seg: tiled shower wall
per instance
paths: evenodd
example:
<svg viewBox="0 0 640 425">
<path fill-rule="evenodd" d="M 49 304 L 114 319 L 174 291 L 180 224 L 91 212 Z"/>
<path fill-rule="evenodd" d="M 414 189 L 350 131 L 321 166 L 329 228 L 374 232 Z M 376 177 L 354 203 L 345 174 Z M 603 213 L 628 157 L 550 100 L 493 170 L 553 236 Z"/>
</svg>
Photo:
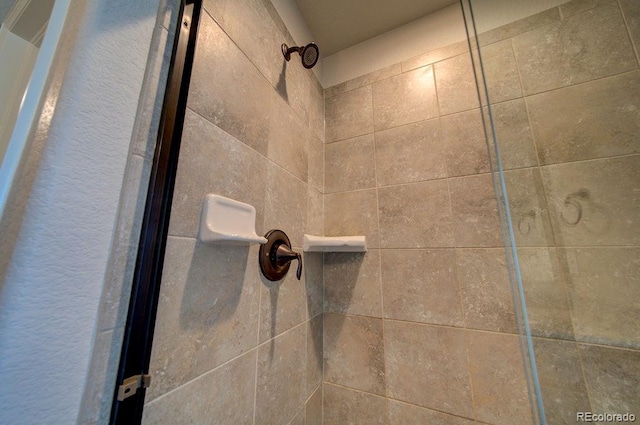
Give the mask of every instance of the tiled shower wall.
<svg viewBox="0 0 640 425">
<path fill-rule="evenodd" d="M 324 260 L 325 291 L 324 344 L 324 425 L 353 423 L 386 424 L 457 423 L 526 424 L 532 421 L 503 251 L 497 210 L 476 87 L 466 41 L 407 61 L 325 90 L 326 131 L 325 166 L 325 235 L 365 234 L 370 248 L 366 254 L 328 254 Z"/>
<path fill-rule="evenodd" d="M 531 423 L 493 189 L 469 56 L 465 44 L 444 48 L 325 90 L 326 107 L 325 234 L 367 234 L 371 249 L 366 255 L 325 255 L 324 424 L 339 424 L 366 418 L 363 423 L 469 423 L 514 424 Z M 638 198 L 640 81 L 637 52 L 640 34 L 639 3 L 630 1 L 575 1 L 481 35 L 479 39 L 509 195 L 548 423 L 574 423 L 576 411 L 638 412 L 640 364 L 638 306 Z"/>
<path fill-rule="evenodd" d="M 259 272 L 257 247 L 209 246 L 196 240 L 201 203 L 207 193 L 218 193 L 256 206 L 258 235 L 276 227 L 287 232 L 295 249 L 301 251 L 303 232 L 322 234 L 322 199 L 324 131 L 323 92 L 315 77 L 297 61 L 284 62 L 279 44 L 294 42 L 268 1 L 254 0 L 232 1 L 205 1 L 199 30 L 169 231 L 151 364 L 152 383 L 147 393 L 143 423 L 289 424 L 317 424 L 321 419 L 322 339 L 322 255 L 305 255 L 302 282 L 291 272 L 283 282 L 268 282 Z"/>
<path fill-rule="evenodd" d="M 640 262 L 640 111 L 640 72 L 637 52 L 640 45 L 640 3 L 634 0 L 610 1 L 582 1 L 568 3 L 479 37 L 490 98 L 493 106 L 513 221 L 547 419 L 549 424 L 574 423 L 576 411 L 640 413 Z"/>
</svg>

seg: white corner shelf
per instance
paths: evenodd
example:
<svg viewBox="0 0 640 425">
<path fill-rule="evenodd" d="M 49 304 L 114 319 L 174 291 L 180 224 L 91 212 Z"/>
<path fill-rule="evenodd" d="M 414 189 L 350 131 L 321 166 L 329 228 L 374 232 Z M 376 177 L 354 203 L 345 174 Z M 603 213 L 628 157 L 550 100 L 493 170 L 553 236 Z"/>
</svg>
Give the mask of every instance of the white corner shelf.
<svg viewBox="0 0 640 425">
<path fill-rule="evenodd" d="M 222 245 L 247 245 L 253 243 L 263 244 L 267 242 L 266 238 L 257 235 L 255 231 L 256 212 L 255 208 L 251 205 L 218 195 L 208 194 L 205 198 L 202 209 L 198 237 L 201 242 Z"/>
<path fill-rule="evenodd" d="M 364 236 L 353 236 L 331 237 L 325 237 L 309 235 L 305 234 L 303 242 L 303 252 L 367 252 L 366 237 Z"/>
</svg>

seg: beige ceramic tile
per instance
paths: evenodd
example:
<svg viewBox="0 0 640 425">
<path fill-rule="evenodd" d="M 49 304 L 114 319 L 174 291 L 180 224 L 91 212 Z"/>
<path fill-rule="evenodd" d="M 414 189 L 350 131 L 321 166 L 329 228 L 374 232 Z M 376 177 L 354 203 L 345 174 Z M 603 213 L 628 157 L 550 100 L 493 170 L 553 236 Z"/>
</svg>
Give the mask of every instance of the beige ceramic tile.
<svg viewBox="0 0 640 425">
<path fill-rule="evenodd" d="M 627 350 L 580 344 L 578 346 L 581 356 L 592 408 L 594 412 L 633 413 L 637 416 L 640 411 L 640 351 Z"/>
<path fill-rule="evenodd" d="M 637 118 L 637 112 L 640 107 L 640 71 L 625 74 L 544 93 L 526 98 L 531 118 L 531 122 L 541 164 L 552 164 L 635 153 L 640 152 L 640 122 Z"/>
<path fill-rule="evenodd" d="M 306 381 L 307 396 L 311 397 L 316 392 L 321 389 L 323 377 L 323 316 L 319 315 L 307 322 L 307 331 L 306 347 L 307 351 L 306 358 Z"/>
<path fill-rule="evenodd" d="M 302 324 L 258 348 L 258 360 L 255 423 L 266 424 L 277 424 L 288 423 L 304 405 L 306 399 L 305 382 L 306 377 L 305 368 L 305 346 L 306 324 Z"/>
<path fill-rule="evenodd" d="M 379 185 L 386 185 L 407 183 L 442 178 L 447 176 L 445 151 L 440 129 L 440 123 L 438 119 L 433 119 L 394 128 L 375 133 L 376 172 Z"/>
<path fill-rule="evenodd" d="M 323 425 L 342 425 L 346 424 L 361 425 L 386 425 L 386 401 L 384 397 L 348 389 L 326 383 L 324 384 L 323 411 Z"/>
<path fill-rule="evenodd" d="M 338 95 L 346 92 L 347 82 L 342 82 L 344 83 L 341 83 L 325 89 L 324 92 L 324 98 L 327 99 L 334 97 Z"/>
<path fill-rule="evenodd" d="M 325 152 L 325 146 L 323 141 L 311 134 L 308 139 L 309 141 L 308 146 L 309 150 L 308 159 L 308 182 L 309 186 L 321 192 L 324 190 Z"/>
<path fill-rule="evenodd" d="M 327 253 L 324 257 L 324 312 L 353 314 L 376 317 L 382 317 L 380 271 L 380 254 L 378 249 L 362 253 Z"/>
<path fill-rule="evenodd" d="M 627 26 L 636 50 L 636 55 L 640 50 L 640 4 L 635 0 L 619 0 L 619 3 L 622 9 Z"/>
<path fill-rule="evenodd" d="M 560 12 L 563 19 L 565 19 L 572 16 L 583 12 L 606 4 L 611 2 L 613 0 L 572 0 L 559 6 Z"/>
<path fill-rule="evenodd" d="M 482 56 L 482 68 L 486 81 L 490 103 L 496 103 L 517 98 L 522 96 L 522 94 L 517 67 L 510 38 L 493 44 L 487 45 L 481 48 L 480 52 Z"/>
<path fill-rule="evenodd" d="M 161 399 L 145 404 L 142 423 L 146 425 L 159 424 L 189 424 L 252 425 L 254 417 L 254 402 L 256 378 L 256 350 L 253 350 L 207 374 L 199 377 L 179 389 L 168 394 Z"/>
<path fill-rule="evenodd" d="M 382 281 L 385 318 L 425 323 L 464 327 L 464 322 L 461 306 L 461 297 L 460 290 L 456 277 L 456 258 L 454 250 L 381 250 L 381 259 Z"/>
<path fill-rule="evenodd" d="M 402 71 L 405 72 L 441 61 L 461 54 L 469 51 L 469 46 L 467 40 L 455 43 L 412 58 L 402 62 Z"/>
<path fill-rule="evenodd" d="M 554 246 L 554 241 L 546 198 L 539 168 L 529 168 L 527 169 L 507 171 L 504 174 L 512 223 L 515 237 L 516 245 L 520 247 L 527 246 Z"/>
<path fill-rule="evenodd" d="M 542 176 L 549 205 L 552 223 L 558 246 L 640 245 L 640 217 L 637 213 L 640 209 L 640 155 L 628 157 L 598 160 L 542 167 Z"/>
<path fill-rule="evenodd" d="M 325 193 L 329 193 L 368 188 L 375 187 L 376 184 L 374 150 L 374 134 L 370 134 L 326 145 L 325 152 L 326 167 L 325 168 Z"/>
<path fill-rule="evenodd" d="M 474 425 L 475 422 L 471 419 L 467 419 L 451 415 L 405 403 L 395 400 L 390 399 L 388 402 L 388 424 L 415 424 L 444 425 Z"/>
<path fill-rule="evenodd" d="M 537 368 L 545 410 L 546 419 L 548 424 L 565 424 L 574 423 L 576 419 L 576 412 L 586 412 L 591 410 L 580 359 L 576 343 L 558 340 L 535 338 L 533 340 Z"/>
<path fill-rule="evenodd" d="M 517 329 L 507 266 L 503 248 L 493 249 L 456 249 L 457 263 L 466 323 L 466 327 L 470 328 L 515 333 Z"/>
<path fill-rule="evenodd" d="M 467 336 L 469 343 L 469 365 L 473 389 L 476 419 L 483 422 L 497 425 L 528 424 L 533 424 L 519 342 L 517 335 L 499 334 L 475 331 L 467 331 Z"/>
<path fill-rule="evenodd" d="M 259 279 L 256 264 L 257 248 L 203 245 L 191 239 L 169 237 L 167 245 L 150 368 L 154 383 L 147 393 L 147 399 L 151 400 L 208 371 L 254 347 L 256 342 Z"/>
<path fill-rule="evenodd" d="M 322 386 L 317 389 L 311 397 L 307 400 L 305 409 L 306 417 L 306 425 L 323 425 L 322 410 L 323 406 L 322 405 Z"/>
<path fill-rule="evenodd" d="M 640 349 L 640 306 L 637 302 L 640 297 L 640 248 L 614 248 L 602 247 L 596 248 L 562 249 L 560 258 L 567 269 L 569 293 L 576 340 L 581 341 Z"/>
<path fill-rule="evenodd" d="M 309 162 L 309 153 L 312 137 L 311 132 L 303 122 L 302 124 L 293 111 L 283 100 L 275 98 L 273 102 L 273 108 L 270 112 L 271 121 L 269 135 L 269 141 L 267 153 L 267 157 L 280 166 L 304 182 L 308 182 Z M 318 177 L 319 169 L 314 170 L 315 185 L 318 187 L 320 183 Z M 313 159 L 318 160 L 317 152 L 316 151 Z M 317 150 L 317 146 L 313 147 Z"/>
<path fill-rule="evenodd" d="M 346 82 L 346 89 L 347 91 L 351 90 L 375 83 L 376 82 L 399 74 L 402 72 L 400 63 L 397 63 L 354 79 L 350 80 Z"/>
<path fill-rule="evenodd" d="M 181 236 L 196 237 L 198 229 L 203 199 L 207 194 L 214 193 L 253 205 L 257 212 L 257 231 L 262 233 L 266 184 L 267 160 L 256 152 L 194 113 L 188 111 L 186 117 L 172 205 L 172 214 L 169 227 L 169 234 Z M 211 158 L 219 158 L 215 167 L 211 163 Z"/>
<path fill-rule="evenodd" d="M 312 188 L 308 188 L 307 207 L 307 220 L 305 233 L 313 235 L 324 235 L 324 221 L 323 194 Z"/>
<path fill-rule="evenodd" d="M 269 163 L 267 173 L 267 186 L 265 198 L 265 205 L 264 226 L 265 232 L 271 229 L 281 229 L 287 234 L 291 241 L 292 246 L 297 247 L 302 247 L 303 236 L 306 226 L 307 208 L 307 186 L 301 181 L 276 165 Z"/>
<path fill-rule="evenodd" d="M 306 405 L 298 411 L 294 417 L 287 425 L 305 425 L 306 417 Z"/>
<path fill-rule="evenodd" d="M 277 96 L 268 82 L 214 21 L 204 14 L 200 24 L 198 39 L 198 49 L 195 56 L 188 100 L 188 106 L 195 111 L 244 143 L 263 154 L 267 153 L 270 122 L 269 111 Z"/>
<path fill-rule="evenodd" d="M 366 86 L 359 89 L 353 90 L 325 100 L 325 118 L 326 122 L 325 127 L 327 143 L 355 137 L 373 132 L 373 117 L 372 94 L 371 86 Z"/>
<path fill-rule="evenodd" d="M 531 16 L 480 34 L 478 38 L 481 46 L 491 44 L 501 40 L 516 36 L 546 25 L 556 22 L 560 20 L 560 15 L 557 8 L 552 8 Z M 478 16 L 475 18 L 479 19 L 482 17 Z"/>
<path fill-rule="evenodd" d="M 433 65 L 435 76 L 439 109 L 441 115 L 446 115 L 472 109 L 479 107 L 478 95 L 471 58 L 467 52 L 462 54 L 435 64 Z"/>
<path fill-rule="evenodd" d="M 387 373 L 387 396 L 421 406 L 466 417 L 472 417 L 473 413 L 471 393 L 467 363 L 467 353 L 465 342 L 464 331 L 459 329 L 385 320 L 385 350 Z"/>
<path fill-rule="evenodd" d="M 446 147 L 447 167 L 449 176 L 455 176 L 468 175 L 489 172 L 490 168 L 484 129 L 480 110 L 473 110 L 448 116 L 441 118 L 443 144 L 444 143 Z"/>
<path fill-rule="evenodd" d="M 496 199 L 491 174 L 450 179 L 449 186 L 451 197 L 453 227 L 455 236 L 456 246 L 461 247 L 502 247 L 501 231 L 499 221 Z"/>
<path fill-rule="evenodd" d="M 325 236 L 349 236 L 362 235 L 366 236 L 367 244 L 368 248 L 375 248 L 379 247 L 378 217 L 376 193 L 375 189 L 347 192 L 325 195 L 324 203 L 325 215 Z"/>
<path fill-rule="evenodd" d="M 374 121 L 376 131 L 433 118 L 438 116 L 438 110 L 433 68 L 429 66 L 408 72 L 374 83 L 373 88 Z"/>
<path fill-rule="evenodd" d="M 303 253 L 303 274 L 306 276 L 304 281 L 307 300 L 307 318 L 310 319 L 321 315 L 323 311 L 323 253 L 313 252 L 311 253 Z M 293 269 L 297 265 L 293 263 L 291 273 L 296 273 Z"/>
<path fill-rule="evenodd" d="M 568 297 L 565 276 L 558 254 L 554 248 L 518 248 L 519 265 L 523 284 L 530 328 L 533 335 L 570 340 L 574 340 L 574 335 L 570 304 Z"/>
<path fill-rule="evenodd" d="M 450 247 L 454 245 L 452 222 L 449 195 L 447 191 L 447 182 L 443 180 L 417 183 L 382 188 L 378 189 L 379 197 L 381 245 L 384 248 Z"/>
<path fill-rule="evenodd" d="M 536 152 L 528 116 L 524 100 L 520 99 L 514 100 L 492 105 L 493 119 L 503 168 L 507 170 L 528 167 L 537 166 L 537 161 Z"/>
<path fill-rule="evenodd" d="M 625 25 L 616 2 L 612 2 L 605 5 L 574 16 L 558 23 L 536 29 L 512 39 L 525 94 L 532 94 L 567 86 L 639 68 Z"/>
<path fill-rule="evenodd" d="M 260 324 L 260 342 L 267 341 L 298 325 L 307 319 L 308 300 L 306 292 L 306 274 L 303 273 L 301 282 L 296 279 L 296 272 L 297 262 L 293 261 L 288 273 L 284 279 L 276 282 L 269 281 L 261 274 Z M 258 269 L 257 256 L 253 258 Z"/>
<path fill-rule="evenodd" d="M 278 85 L 281 73 L 286 65 L 295 65 L 293 61 L 287 63 L 282 54 L 280 46 L 286 40 L 279 30 L 262 0 L 253 0 L 231 1 L 227 0 L 224 9 L 223 20 L 221 24 L 227 34 L 256 67 L 267 79 L 274 88 Z"/>
<path fill-rule="evenodd" d="M 324 381 L 380 395 L 385 395 L 385 366 L 382 319 L 330 313 L 324 313 Z"/>
<path fill-rule="evenodd" d="M 324 94 L 322 88 L 314 75 L 310 75 L 311 82 L 309 85 L 310 92 L 309 119 L 309 126 L 316 137 L 324 143 L 325 139 L 325 125 L 324 102 Z"/>
</svg>

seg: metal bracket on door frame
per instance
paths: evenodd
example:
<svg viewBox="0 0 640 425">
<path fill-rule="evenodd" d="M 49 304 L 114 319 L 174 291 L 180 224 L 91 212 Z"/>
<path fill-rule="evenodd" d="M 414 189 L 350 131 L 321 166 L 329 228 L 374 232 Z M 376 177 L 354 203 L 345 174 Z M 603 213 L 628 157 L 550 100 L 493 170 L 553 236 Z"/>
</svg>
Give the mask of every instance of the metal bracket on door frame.
<svg viewBox="0 0 640 425">
<path fill-rule="evenodd" d="M 147 374 L 142 375 L 136 375 L 125 379 L 122 384 L 118 388 L 118 393 L 117 397 L 118 401 L 122 401 L 131 396 L 135 394 L 139 388 L 149 388 L 151 381 L 151 376 Z"/>
</svg>

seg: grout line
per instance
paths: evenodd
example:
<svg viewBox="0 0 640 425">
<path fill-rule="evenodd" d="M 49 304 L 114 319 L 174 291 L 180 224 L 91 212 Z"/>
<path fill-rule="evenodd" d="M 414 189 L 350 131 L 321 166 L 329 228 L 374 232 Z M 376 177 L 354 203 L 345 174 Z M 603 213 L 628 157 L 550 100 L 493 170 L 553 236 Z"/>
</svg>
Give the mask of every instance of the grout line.
<svg viewBox="0 0 640 425">
<path fill-rule="evenodd" d="M 584 85 L 596 82 L 600 82 L 604 80 L 611 79 L 633 73 L 639 71 L 640 66 L 636 66 L 635 68 L 591 79 L 564 86 L 548 89 L 533 93 L 525 93 L 523 89 L 523 97 L 531 97 L 549 93 L 552 92 L 567 89 Z"/>
<path fill-rule="evenodd" d="M 533 335 L 533 338 L 542 340 L 558 342 L 574 343 L 577 344 L 601 348 L 626 351 L 637 353 L 635 352 L 640 352 L 640 345 L 636 348 L 632 347 L 624 347 L 600 343 L 596 343 L 574 339 L 566 339 L 558 337 Z"/>
<path fill-rule="evenodd" d="M 640 55 L 637 47 L 634 42 L 628 22 L 623 8 L 621 2 L 620 4 L 620 0 L 617 0 L 617 2 L 618 8 L 623 20 L 632 48 L 634 51 L 639 67 L 640 65 Z"/>
</svg>

